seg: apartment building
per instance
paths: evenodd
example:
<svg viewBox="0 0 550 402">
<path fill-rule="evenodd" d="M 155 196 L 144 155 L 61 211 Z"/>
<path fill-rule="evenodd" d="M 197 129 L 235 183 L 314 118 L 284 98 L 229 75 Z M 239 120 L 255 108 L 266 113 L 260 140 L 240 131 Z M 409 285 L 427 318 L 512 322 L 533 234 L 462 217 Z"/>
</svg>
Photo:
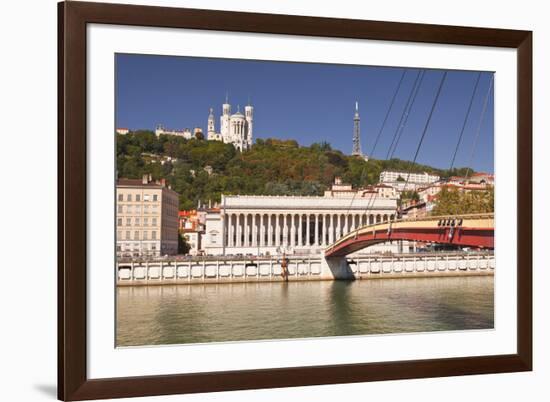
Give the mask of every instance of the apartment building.
<svg viewBox="0 0 550 402">
<path fill-rule="evenodd" d="M 118 257 L 140 257 L 170 255 L 177 254 L 178 246 L 178 218 L 179 194 L 167 187 L 165 180 L 153 181 L 150 175 L 144 175 L 142 179 L 128 179 L 122 178 L 117 181 L 116 190 L 116 248 Z"/>
</svg>

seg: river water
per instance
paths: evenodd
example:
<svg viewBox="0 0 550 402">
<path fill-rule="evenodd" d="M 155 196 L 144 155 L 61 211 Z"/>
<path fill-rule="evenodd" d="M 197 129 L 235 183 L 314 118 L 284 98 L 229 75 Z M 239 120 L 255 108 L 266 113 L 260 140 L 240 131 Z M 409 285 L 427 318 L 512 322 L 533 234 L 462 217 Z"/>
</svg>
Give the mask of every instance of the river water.
<svg viewBox="0 0 550 402">
<path fill-rule="evenodd" d="M 280 283 L 260 283 L 117 287 L 117 346 L 127 346 L 298 338 L 369 334 L 478 329 L 491 329 L 494 324 L 493 276 L 476 277 L 418 278 L 347 281 L 319 281 Z"/>
</svg>

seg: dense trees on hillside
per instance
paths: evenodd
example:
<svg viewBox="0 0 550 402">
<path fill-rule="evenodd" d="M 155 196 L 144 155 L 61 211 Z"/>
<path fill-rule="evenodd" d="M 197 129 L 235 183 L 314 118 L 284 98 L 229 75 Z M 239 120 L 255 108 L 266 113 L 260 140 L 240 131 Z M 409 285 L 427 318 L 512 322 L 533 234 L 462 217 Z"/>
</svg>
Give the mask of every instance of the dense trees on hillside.
<svg viewBox="0 0 550 402">
<path fill-rule="evenodd" d="M 455 189 L 450 189 L 444 188 L 438 193 L 438 197 L 434 208 L 432 211 L 432 215 L 455 215 L 462 214 L 483 213 L 494 212 L 494 189 L 492 187 L 485 191 L 480 191 L 462 192 Z"/>
<path fill-rule="evenodd" d="M 295 140 L 257 139 L 251 150 L 241 153 L 235 150 L 232 145 L 220 142 L 197 139 L 186 140 L 180 137 L 164 135 L 158 137 L 151 131 L 135 131 L 125 135 L 117 135 L 117 169 L 118 177 L 139 178 L 145 173 L 151 173 L 154 179 L 166 178 L 174 190 L 180 193 L 180 209 L 193 208 L 200 201 L 219 201 L 222 194 L 314 195 L 322 195 L 324 190 L 330 186 L 335 176 L 341 176 L 343 181 L 358 186 L 377 183 L 381 171 L 385 169 L 434 173 L 445 177 L 462 174 L 461 170 L 446 171 L 397 159 L 365 161 L 361 158 L 350 156 L 334 149 L 327 142 L 315 143 L 307 147 L 299 145 Z M 206 166 L 212 166 L 212 175 L 205 170 Z"/>
</svg>

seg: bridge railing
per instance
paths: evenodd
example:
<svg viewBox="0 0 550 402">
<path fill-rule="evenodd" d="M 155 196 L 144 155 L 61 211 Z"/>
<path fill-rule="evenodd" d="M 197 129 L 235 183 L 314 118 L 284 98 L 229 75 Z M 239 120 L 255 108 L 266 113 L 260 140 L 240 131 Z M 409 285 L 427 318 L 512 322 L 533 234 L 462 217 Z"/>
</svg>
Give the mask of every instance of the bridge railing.
<svg viewBox="0 0 550 402">
<path fill-rule="evenodd" d="M 420 222 L 425 221 L 455 220 L 465 220 L 494 219 L 494 213 L 477 213 L 475 214 L 467 214 L 445 215 L 439 215 L 419 217 L 411 219 L 402 218 L 364 225 L 357 228 L 349 232 L 333 243 L 325 248 L 325 252 L 333 249 L 335 245 L 344 241 L 357 234 L 362 230 L 379 226 L 383 227 L 388 226 L 391 224 L 400 223 Z"/>
<path fill-rule="evenodd" d="M 494 219 L 494 213 L 480 213 L 476 214 L 467 214 L 445 215 L 441 215 L 427 216 L 410 219 L 403 218 L 399 219 L 392 220 L 391 222 L 400 222 L 423 221 L 432 221 L 446 219 Z M 377 224 L 385 223 L 389 223 L 390 221 L 380 222 Z M 369 226 L 374 226 L 372 225 L 366 225 L 362 227 Z"/>
</svg>

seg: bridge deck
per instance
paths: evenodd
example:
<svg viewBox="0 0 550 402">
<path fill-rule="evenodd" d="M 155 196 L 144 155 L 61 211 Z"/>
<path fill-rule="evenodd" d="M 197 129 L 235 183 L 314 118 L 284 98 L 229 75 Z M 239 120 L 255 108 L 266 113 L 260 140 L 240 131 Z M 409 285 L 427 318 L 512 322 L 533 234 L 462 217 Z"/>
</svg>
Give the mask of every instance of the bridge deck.
<svg viewBox="0 0 550 402">
<path fill-rule="evenodd" d="M 369 225 L 364 226 L 347 234 L 331 245 L 326 248 L 325 253 L 326 257 L 346 255 L 372 245 L 393 240 L 404 240 L 419 241 L 494 249 L 494 214 L 477 214 L 475 215 L 443 216 L 429 217 L 412 220 L 400 220 Z"/>
</svg>

